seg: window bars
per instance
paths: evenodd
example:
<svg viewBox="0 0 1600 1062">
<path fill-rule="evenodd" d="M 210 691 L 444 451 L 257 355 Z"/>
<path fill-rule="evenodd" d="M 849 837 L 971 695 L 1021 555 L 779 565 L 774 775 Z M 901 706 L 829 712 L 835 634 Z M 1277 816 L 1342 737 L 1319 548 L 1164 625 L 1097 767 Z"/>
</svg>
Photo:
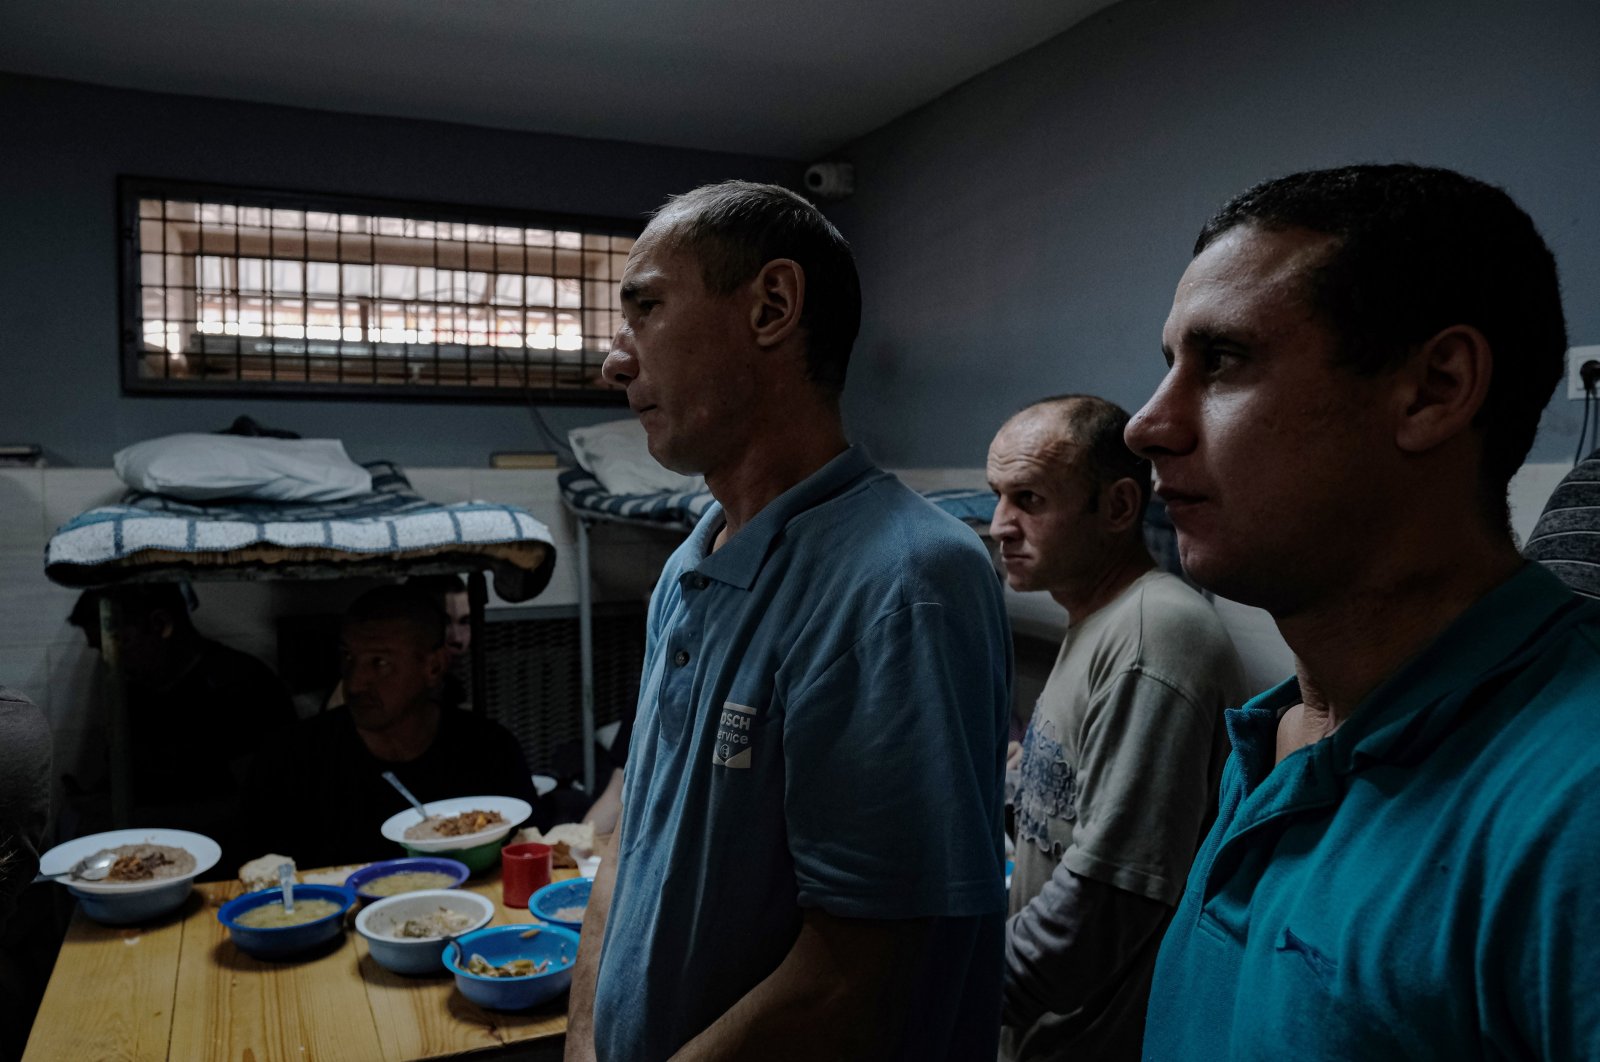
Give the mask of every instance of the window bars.
<svg viewBox="0 0 1600 1062">
<path fill-rule="evenodd" d="M 604 385 L 598 370 L 621 318 L 617 285 L 640 224 L 628 221 L 258 190 L 127 178 L 120 180 L 123 390 L 144 393 L 342 395 L 559 402 L 622 401 L 621 393 Z"/>
</svg>

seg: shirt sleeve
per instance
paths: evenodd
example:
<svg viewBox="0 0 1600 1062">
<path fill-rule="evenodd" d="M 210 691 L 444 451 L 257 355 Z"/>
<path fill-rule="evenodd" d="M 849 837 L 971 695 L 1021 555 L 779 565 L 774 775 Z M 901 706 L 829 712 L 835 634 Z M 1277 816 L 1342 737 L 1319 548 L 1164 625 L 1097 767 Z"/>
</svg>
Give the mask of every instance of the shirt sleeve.
<svg viewBox="0 0 1600 1062">
<path fill-rule="evenodd" d="M 977 628 L 976 616 L 959 616 L 938 603 L 915 603 L 886 615 L 787 704 L 782 728 L 786 774 L 785 811 L 801 905 L 846 918 L 965 917 L 1004 910 L 1001 805 L 1006 713 L 1009 705 L 1009 668 L 1003 645 Z"/>
<path fill-rule="evenodd" d="M 1172 906 L 1178 901 L 1212 805 L 1211 779 L 1221 704 L 1205 708 L 1169 682 L 1133 667 L 1117 675 L 1091 704 L 1085 720 L 1077 776 L 1077 819 L 1072 842 L 1063 855 L 1061 864 L 1074 873 Z"/>
<path fill-rule="evenodd" d="M 1004 1024 L 1028 1028 L 1046 1013 L 1072 1014 L 1110 986 L 1121 986 L 1136 961 L 1144 955 L 1166 925 L 1172 910 L 1160 903 L 1075 874 L 1059 864 L 1039 894 L 1008 921 L 1005 941 Z"/>
</svg>

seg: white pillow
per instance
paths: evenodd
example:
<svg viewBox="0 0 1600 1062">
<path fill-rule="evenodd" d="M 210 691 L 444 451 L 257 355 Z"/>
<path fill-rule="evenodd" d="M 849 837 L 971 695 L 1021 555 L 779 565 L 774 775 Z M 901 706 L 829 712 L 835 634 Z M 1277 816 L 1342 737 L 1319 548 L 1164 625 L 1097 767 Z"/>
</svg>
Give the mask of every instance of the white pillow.
<svg viewBox="0 0 1600 1062">
<path fill-rule="evenodd" d="M 298 440 L 199 433 L 184 433 L 139 442 L 117 452 L 112 460 L 116 473 L 130 488 L 190 500 L 245 498 L 273 501 L 325 502 L 339 500 L 371 492 L 371 477 L 369 472 L 349 459 L 339 439 Z"/>
<path fill-rule="evenodd" d="M 703 477 L 681 475 L 662 466 L 649 454 L 645 429 L 637 418 L 623 420 L 569 430 L 568 439 L 578 464 L 595 477 L 606 490 L 613 494 L 644 494 L 662 492 L 692 492 L 704 489 Z"/>
</svg>

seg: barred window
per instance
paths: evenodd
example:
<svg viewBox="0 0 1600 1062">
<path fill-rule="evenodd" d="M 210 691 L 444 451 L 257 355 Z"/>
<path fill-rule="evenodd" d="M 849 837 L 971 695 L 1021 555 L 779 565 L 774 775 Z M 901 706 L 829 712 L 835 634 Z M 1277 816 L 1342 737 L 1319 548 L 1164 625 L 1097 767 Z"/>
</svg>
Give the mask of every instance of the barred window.
<svg viewBox="0 0 1600 1062">
<path fill-rule="evenodd" d="M 123 383 L 127 392 L 302 395 L 367 395 L 559 402 L 621 401 L 621 392 L 606 386 L 598 371 L 621 318 L 617 286 L 640 222 L 291 193 L 125 178 L 120 183 L 122 217 Z"/>
</svg>

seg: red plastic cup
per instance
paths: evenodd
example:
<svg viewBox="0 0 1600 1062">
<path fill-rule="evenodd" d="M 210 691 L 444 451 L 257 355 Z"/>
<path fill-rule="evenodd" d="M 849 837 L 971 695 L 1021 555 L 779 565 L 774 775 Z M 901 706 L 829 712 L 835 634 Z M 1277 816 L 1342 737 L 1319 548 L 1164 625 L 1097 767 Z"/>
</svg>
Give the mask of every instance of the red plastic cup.
<svg viewBox="0 0 1600 1062">
<path fill-rule="evenodd" d="M 552 871 L 552 846 L 540 843 L 519 843 L 502 848 L 502 902 L 504 906 L 526 908 L 532 893 L 550 883 Z"/>
</svg>

